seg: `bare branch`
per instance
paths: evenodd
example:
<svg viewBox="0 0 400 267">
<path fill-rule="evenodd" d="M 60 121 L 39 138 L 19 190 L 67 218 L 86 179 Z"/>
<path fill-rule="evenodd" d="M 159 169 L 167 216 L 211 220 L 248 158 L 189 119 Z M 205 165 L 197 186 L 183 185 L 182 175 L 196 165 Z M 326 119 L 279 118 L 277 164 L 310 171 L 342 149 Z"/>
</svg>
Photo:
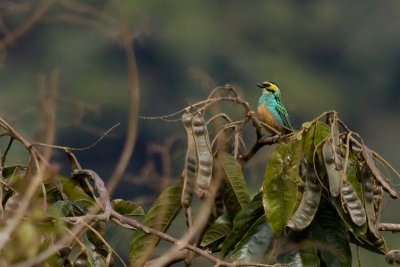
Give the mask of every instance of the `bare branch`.
<svg viewBox="0 0 400 267">
<path fill-rule="evenodd" d="M 131 157 L 135 146 L 137 135 L 137 129 L 139 114 L 139 101 L 140 97 L 139 82 L 139 78 L 136 60 L 134 51 L 133 47 L 132 38 L 129 29 L 125 29 L 122 34 L 121 39 L 124 50 L 126 55 L 127 61 L 127 68 L 129 80 L 130 90 L 130 109 L 128 117 L 128 127 L 126 140 L 124 146 L 124 148 L 117 166 L 114 171 L 107 185 L 107 188 L 111 195 L 114 190 L 118 184 L 129 163 Z"/>
<path fill-rule="evenodd" d="M 38 8 L 34 10 L 34 11 L 30 17 L 29 17 L 23 22 L 13 31 L 9 33 L 1 40 L 0 41 L 0 51 L 4 50 L 5 48 L 13 43 L 18 39 L 27 31 L 31 28 L 32 28 L 34 24 L 38 22 L 55 1 L 56 0 L 42 0 L 42 1 Z"/>
<path fill-rule="evenodd" d="M 400 232 L 400 224 L 385 223 L 381 223 L 378 225 L 378 229 L 381 231 L 387 231 L 396 232 Z"/>
<path fill-rule="evenodd" d="M 228 262 L 220 259 L 210 254 L 206 251 L 175 238 L 167 234 L 154 229 L 148 227 L 131 218 L 122 215 L 114 211 L 111 212 L 111 217 L 116 219 L 124 224 L 130 225 L 145 232 L 149 234 L 155 235 L 165 240 L 174 244 L 179 247 L 185 248 L 190 250 L 212 262 L 217 266 L 226 266 L 230 267 L 237 266 L 286 266 L 284 265 L 270 265 L 255 263 L 244 263 Z"/>
</svg>

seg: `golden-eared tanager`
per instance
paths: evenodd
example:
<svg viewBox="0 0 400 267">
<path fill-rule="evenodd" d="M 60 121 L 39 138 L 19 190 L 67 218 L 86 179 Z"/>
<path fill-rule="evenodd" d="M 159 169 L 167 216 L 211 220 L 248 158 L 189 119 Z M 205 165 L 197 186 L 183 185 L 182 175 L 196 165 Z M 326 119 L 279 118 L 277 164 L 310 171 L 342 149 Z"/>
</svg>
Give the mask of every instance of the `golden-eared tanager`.
<svg viewBox="0 0 400 267">
<path fill-rule="evenodd" d="M 262 89 L 262 94 L 259 100 L 258 108 L 257 110 L 259 119 L 263 122 L 271 126 L 282 133 L 284 126 L 291 129 L 292 127 L 289 121 L 289 117 L 288 113 L 281 100 L 281 95 L 279 87 L 271 82 L 266 81 L 256 85 Z"/>
</svg>

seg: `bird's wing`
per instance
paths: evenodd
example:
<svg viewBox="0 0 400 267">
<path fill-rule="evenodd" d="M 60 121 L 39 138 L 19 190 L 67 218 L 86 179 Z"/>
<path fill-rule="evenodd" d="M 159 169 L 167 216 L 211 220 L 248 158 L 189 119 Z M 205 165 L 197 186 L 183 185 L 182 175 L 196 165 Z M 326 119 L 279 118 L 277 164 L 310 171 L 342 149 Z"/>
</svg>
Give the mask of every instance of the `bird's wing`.
<svg viewBox="0 0 400 267">
<path fill-rule="evenodd" d="M 277 106 L 276 104 L 276 109 L 280 117 L 283 122 L 284 126 L 289 128 L 292 129 L 292 127 L 289 121 L 289 116 L 287 111 L 283 105 L 279 104 Z"/>
</svg>

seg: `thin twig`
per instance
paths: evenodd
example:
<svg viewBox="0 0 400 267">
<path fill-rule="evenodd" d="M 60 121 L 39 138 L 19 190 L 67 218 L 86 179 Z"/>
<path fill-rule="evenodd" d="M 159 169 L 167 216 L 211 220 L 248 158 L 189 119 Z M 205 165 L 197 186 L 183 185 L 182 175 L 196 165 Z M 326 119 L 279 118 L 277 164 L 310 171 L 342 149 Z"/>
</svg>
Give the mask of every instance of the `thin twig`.
<svg viewBox="0 0 400 267">
<path fill-rule="evenodd" d="M 90 149 L 97 145 L 99 142 L 103 140 L 106 135 L 107 135 L 113 130 L 121 124 L 119 123 L 117 123 L 114 125 L 105 132 L 92 144 L 85 147 L 80 148 L 76 148 L 65 146 L 55 145 L 48 143 L 41 143 L 39 142 L 33 143 L 30 145 L 31 147 L 38 146 L 42 146 L 51 148 L 58 149 L 73 151 L 81 151 Z"/>
</svg>

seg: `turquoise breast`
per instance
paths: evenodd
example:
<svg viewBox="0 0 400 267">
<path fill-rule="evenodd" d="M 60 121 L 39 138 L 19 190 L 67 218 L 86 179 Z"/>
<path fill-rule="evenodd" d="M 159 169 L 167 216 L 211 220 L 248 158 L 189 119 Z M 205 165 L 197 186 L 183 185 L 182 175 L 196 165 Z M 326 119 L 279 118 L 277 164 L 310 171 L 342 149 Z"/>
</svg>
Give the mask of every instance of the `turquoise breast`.
<svg viewBox="0 0 400 267">
<path fill-rule="evenodd" d="M 270 94 L 264 94 L 260 97 L 259 101 L 259 105 L 266 105 L 268 109 L 274 116 L 277 121 L 282 125 L 284 125 L 284 123 L 281 117 L 277 111 L 276 107 L 277 103 L 275 99 L 274 95 Z"/>
</svg>

